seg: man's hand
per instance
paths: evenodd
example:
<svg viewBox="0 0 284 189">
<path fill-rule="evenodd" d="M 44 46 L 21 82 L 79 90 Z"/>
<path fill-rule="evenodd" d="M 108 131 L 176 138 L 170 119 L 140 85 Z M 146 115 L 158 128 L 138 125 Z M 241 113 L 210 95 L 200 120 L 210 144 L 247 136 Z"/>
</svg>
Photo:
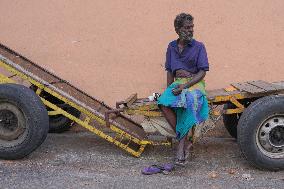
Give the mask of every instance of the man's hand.
<svg viewBox="0 0 284 189">
<path fill-rule="evenodd" d="M 176 86 L 172 91 L 175 96 L 179 95 L 182 91 L 184 89 L 188 87 L 184 84 L 180 84 Z"/>
</svg>

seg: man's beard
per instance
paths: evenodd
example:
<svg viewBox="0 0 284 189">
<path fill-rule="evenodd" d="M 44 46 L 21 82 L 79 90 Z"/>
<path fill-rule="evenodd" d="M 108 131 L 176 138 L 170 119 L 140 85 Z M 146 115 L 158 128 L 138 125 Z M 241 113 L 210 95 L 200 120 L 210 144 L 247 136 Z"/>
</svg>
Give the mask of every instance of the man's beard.
<svg viewBox="0 0 284 189">
<path fill-rule="evenodd" d="M 184 41 L 188 41 L 188 42 L 192 40 L 193 36 L 193 33 L 191 32 L 187 33 L 182 31 L 180 32 L 179 33 L 179 39 Z"/>
</svg>

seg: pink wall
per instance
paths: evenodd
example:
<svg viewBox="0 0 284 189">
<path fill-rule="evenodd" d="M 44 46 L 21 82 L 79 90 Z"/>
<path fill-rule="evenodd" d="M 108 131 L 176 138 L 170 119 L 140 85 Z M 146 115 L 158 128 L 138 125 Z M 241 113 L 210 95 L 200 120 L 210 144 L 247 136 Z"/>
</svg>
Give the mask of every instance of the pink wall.
<svg viewBox="0 0 284 189">
<path fill-rule="evenodd" d="M 284 80 L 284 52 L 284 0 L 240 0 L 236 1 L 218 0 L 142 0 L 95 0 L 59 0 L 30 0 L 26 1 L 8 0 L 2 0 L 0 4 L 1 15 L 0 20 L 1 26 L 0 41 L 65 79 L 99 99 L 103 100 L 107 103 L 113 105 L 115 101 L 122 100 L 132 93 L 137 92 L 140 97 L 145 97 L 153 92 L 160 91 L 165 87 L 165 73 L 163 68 L 165 57 L 165 52 L 168 42 L 176 38 L 173 26 L 173 19 L 179 12 L 190 12 L 195 18 L 195 38 L 205 43 L 208 52 L 211 69 L 207 76 L 207 89 L 222 88 L 230 83 L 248 80 L 256 80 L 260 79 L 270 81 Z"/>
</svg>

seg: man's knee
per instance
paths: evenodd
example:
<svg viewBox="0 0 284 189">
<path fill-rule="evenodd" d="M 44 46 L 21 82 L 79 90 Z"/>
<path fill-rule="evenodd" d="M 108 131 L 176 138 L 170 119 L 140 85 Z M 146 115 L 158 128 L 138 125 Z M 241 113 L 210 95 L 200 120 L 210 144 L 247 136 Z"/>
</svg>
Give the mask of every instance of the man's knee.
<svg viewBox="0 0 284 189">
<path fill-rule="evenodd" d="M 169 108 L 163 105 L 161 105 L 159 104 L 158 106 L 161 111 L 163 111 L 163 112 L 168 110 Z"/>
</svg>

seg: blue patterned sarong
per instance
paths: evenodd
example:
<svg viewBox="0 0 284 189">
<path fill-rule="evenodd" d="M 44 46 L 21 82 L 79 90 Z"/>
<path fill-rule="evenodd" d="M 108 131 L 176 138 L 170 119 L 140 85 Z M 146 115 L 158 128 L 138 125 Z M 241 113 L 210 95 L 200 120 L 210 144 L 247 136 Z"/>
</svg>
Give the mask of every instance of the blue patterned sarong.
<svg viewBox="0 0 284 189">
<path fill-rule="evenodd" d="M 208 102 L 206 97 L 205 84 L 204 80 L 203 80 L 191 87 L 183 90 L 180 95 L 175 96 L 172 92 L 172 89 L 176 87 L 177 85 L 186 83 L 192 78 L 177 78 L 164 92 L 158 99 L 157 105 L 162 105 L 173 108 L 176 113 L 177 117 L 177 122 L 176 129 L 177 139 L 179 140 L 186 136 L 192 127 L 199 124 L 207 119 L 208 119 L 209 110 L 208 106 Z"/>
</svg>

